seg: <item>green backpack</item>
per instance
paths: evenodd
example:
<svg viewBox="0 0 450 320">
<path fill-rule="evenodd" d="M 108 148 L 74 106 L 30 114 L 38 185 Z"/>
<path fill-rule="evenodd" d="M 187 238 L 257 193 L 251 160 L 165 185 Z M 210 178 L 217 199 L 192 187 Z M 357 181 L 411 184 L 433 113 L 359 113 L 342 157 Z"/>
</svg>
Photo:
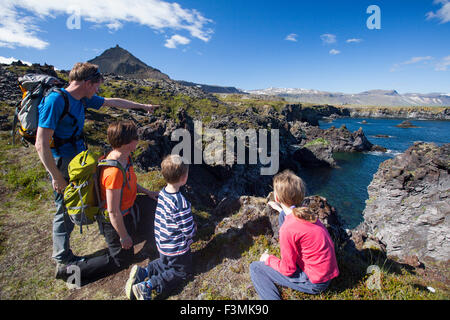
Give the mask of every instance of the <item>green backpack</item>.
<svg viewBox="0 0 450 320">
<path fill-rule="evenodd" d="M 64 192 L 64 202 L 70 218 L 73 223 L 80 226 L 80 233 L 82 233 L 82 226 L 91 224 L 102 219 L 109 222 L 108 212 L 104 208 L 105 201 L 101 201 L 99 185 L 99 171 L 101 167 L 108 166 L 118 167 L 122 172 L 124 176 L 124 181 L 122 188 L 120 203 L 122 202 L 122 197 L 123 189 L 128 182 L 126 173 L 131 165 L 131 160 L 128 162 L 130 163 L 125 170 L 117 160 L 103 159 L 99 160 L 100 156 L 89 149 L 80 153 L 73 158 L 69 164 L 68 169 L 69 177 L 70 181 Z"/>
</svg>

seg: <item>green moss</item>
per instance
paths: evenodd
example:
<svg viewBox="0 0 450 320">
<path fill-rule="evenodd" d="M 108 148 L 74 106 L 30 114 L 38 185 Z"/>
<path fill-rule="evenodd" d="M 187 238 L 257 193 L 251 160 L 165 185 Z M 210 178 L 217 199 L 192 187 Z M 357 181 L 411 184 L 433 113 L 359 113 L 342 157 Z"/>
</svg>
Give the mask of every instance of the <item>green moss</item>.
<svg viewBox="0 0 450 320">
<path fill-rule="evenodd" d="M 318 138 L 316 139 L 311 141 L 305 144 L 306 149 L 307 148 L 311 146 L 322 144 L 323 145 L 329 145 L 330 143 L 326 139 L 322 138 Z"/>
<path fill-rule="evenodd" d="M 141 172 L 136 171 L 137 179 L 139 184 L 144 187 L 150 190 L 155 191 L 160 191 L 166 184 L 164 178 L 159 170 L 153 170 L 155 171 Z"/>
<path fill-rule="evenodd" d="M 272 107 L 279 113 L 283 108 L 286 104 L 285 100 L 281 98 L 271 100 L 267 100 L 251 98 L 247 95 L 237 94 L 230 94 L 228 95 L 218 94 L 217 97 L 222 101 L 228 104 L 233 105 L 236 110 L 244 111 L 249 108 L 255 108 L 257 112 L 260 112 L 264 106 L 268 106 Z"/>
</svg>

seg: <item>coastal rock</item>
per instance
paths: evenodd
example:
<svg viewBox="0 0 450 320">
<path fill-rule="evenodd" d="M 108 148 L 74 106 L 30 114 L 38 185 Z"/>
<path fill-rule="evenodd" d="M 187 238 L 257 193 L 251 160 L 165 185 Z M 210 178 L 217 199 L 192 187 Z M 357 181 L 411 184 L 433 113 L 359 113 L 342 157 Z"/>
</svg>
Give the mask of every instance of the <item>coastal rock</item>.
<svg viewBox="0 0 450 320">
<path fill-rule="evenodd" d="M 359 239 L 355 239 L 355 244 L 364 245 L 367 239 L 375 239 L 380 242 L 385 249 L 388 257 L 394 257 L 400 262 L 417 266 L 421 263 L 435 265 L 448 265 L 450 256 L 450 143 L 439 147 L 432 143 L 417 142 L 402 154 L 381 164 L 371 183 L 368 188 L 369 198 L 366 202 L 366 207 L 363 213 L 364 222 L 358 226 L 352 236 L 359 235 Z"/>
<path fill-rule="evenodd" d="M 308 145 L 308 143 L 313 143 L 319 139 L 327 142 L 331 147 L 332 152 L 352 152 L 375 151 L 386 151 L 386 149 L 380 146 L 374 145 L 368 140 L 361 127 L 360 129 L 354 132 L 350 132 L 343 124 L 339 129 L 333 126 L 330 128 L 325 130 L 318 127 L 309 125 L 306 123 L 298 123 L 295 128 L 301 133 L 297 133 L 297 135 L 301 135 L 302 139 L 301 144 Z"/>
<path fill-rule="evenodd" d="M 404 119 L 413 119 L 436 120 L 450 120 L 450 107 L 437 107 L 437 111 L 436 108 L 418 107 L 391 108 L 387 107 L 366 108 L 362 107 L 346 107 L 347 113 L 348 111 L 350 117 L 355 118 L 381 118 Z"/>
<path fill-rule="evenodd" d="M 328 105 L 325 105 L 309 107 L 302 106 L 301 104 L 287 104 L 281 112 L 281 115 L 285 116 L 287 122 L 296 121 L 306 122 L 314 126 L 318 126 L 320 119 L 333 117 L 344 116 L 350 116 L 348 110 Z"/>
<path fill-rule="evenodd" d="M 225 136 L 225 129 L 239 129 L 246 130 L 252 128 L 275 128 L 279 130 L 279 171 L 290 169 L 296 172 L 302 167 L 315 167 L 320 166 L 335 167 L 336 163 L 333 157 L 333 152 L 354 152 L 374 150 L 375 146 L 368 141 L 361 129 L 353 133 L 344 127 L 337 129 L 333 128 L 325 130 L 301 121 L 288 122 L 284 117 L 280 117 L 274 109 L 267 108 L 263 115 L 253 108 L 248 108 L 241 113 L 230 115 L 223 119 L 216 119 L 204 125 L 205 128 L 220 129 Z M 220 163 L 216 164 L 211 154 L 203 152 L 202 158 L 204 163 L 192 165 L 192 175 L 187 184 L 187 189 L 192 203 L 205 205 L 207 202 L 209 207 L 214 207 L 224 199 L 244 195 L 263 196 L 269 192 L 272 180 L 272 175 L 261 175 L 261 169 L 268 166 L 260 163 L 254 164 Z M 147 148 L 138 155 L 136 161 L 139 167 L 145 170 L 153 169 L 157 170 L 164 155 L 169 154 L 178 141 L 171 141 L 171 133 L 178 128 L 187 129 L 194 137 L 194 120 L 181 108 L 173 118 L 151 118 L 148 123 L 139 129 L 140 140 L 145 142 Z M 195 155 L 194 144 L 192 144 L 191 155 Z M 245 154 L 249 154 L 247 145 Z M 241 125 L 240 120 L 245 120 Z M 208 186 L 203 182 L 208 181 Z"/>
<path fill-rule="evenodd" d="M 238 212 L 229 217 L 224 219 L 216 227 L 215 234 L 225 233 L 230 235 L 230 229 L 235 230 L 231 235 L 233 237 L 238 233 L 245 232 L 249 235 L 267 234 L 273 237 L 273 244 L 278 242 L 279 233 L 278 212 L 267 205 L 268 201 L 273 201 L 273 193 L 271 192 L 266 198 L 245 196 L 231 200 L 225 201 L 226 205 L 218 206 L 217 210 L 221 212 L 221 215 L 226 215 L 228 211 L 227 207 L 233 208 L 232 212 Z M 343 227 L 343 223 L 336 211 L 328 202 L 325 198 L 318 196 L 310 196 L 306 197 L 302 205 L 310 208 L 313 212 L 317 214 L 321 222 L 327 229 L 336 246 L 343 246 L 346 242 L 348 237 Z"/>
<path fill-rule="evenodd" d="M 396 127 L 405 128 L 417 128 L 417 126 L 413 125 L 410 121 L 406 120 L 400 123 L 401 124 L 396 125 Z"/>
<path fill-rule="evenodd" d="M 336 162 L 333 157 L 332 153 L 332 149 L 331 145 L 322 139 L 317 139 L 310 144 L 305 146 L 301 147 L 294 152 L 293 158 L 300 163 L 305 167 L 319 167 L 323 166 L 330 167 L 335 167 L 337 166 Z"/>
</svg>

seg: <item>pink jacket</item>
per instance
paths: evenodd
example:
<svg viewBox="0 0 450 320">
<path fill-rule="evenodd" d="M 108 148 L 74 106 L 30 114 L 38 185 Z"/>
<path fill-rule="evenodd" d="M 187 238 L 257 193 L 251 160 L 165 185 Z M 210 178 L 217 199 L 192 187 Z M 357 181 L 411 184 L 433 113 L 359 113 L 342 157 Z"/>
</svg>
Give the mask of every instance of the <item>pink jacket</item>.
<svg viewBox="0 0 450 320">
<path fill-rule="evenodd" d="M 280 238 L 280 243 L 281 259 L 272 255 L 266 260 L 266 264 L 286 276 L 291 276 L 297 270 L 297 266 L 304 271 L 312 283 L 322 283 L 338 276 L 339 272 L 334 249 L 334 245 L 327 230 L 318 219 L 314 224 L 297 218 L 292 214 L 286 216 L 285 220 L 279 232 Z"/>
</svg>

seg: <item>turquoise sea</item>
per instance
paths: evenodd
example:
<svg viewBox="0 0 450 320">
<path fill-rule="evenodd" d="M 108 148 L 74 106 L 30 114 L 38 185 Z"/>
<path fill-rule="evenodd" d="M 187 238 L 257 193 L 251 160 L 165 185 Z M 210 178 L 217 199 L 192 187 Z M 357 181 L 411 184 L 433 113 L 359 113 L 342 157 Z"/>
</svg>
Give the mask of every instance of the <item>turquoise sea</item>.
<svg viewBox="0 0 450 320">
<path fill-rule="evenodd" d="M 339 215 L 345 220 L 346 228 L 354 228 L 363 220 L 362 213 L 365 207 L 365 202 L 368 197 L 367 188 L 379 167 L 380 163 L 403 152 L 416 141 L 433 142 L 439 145 L 450 143 L 450 121 L 410 120 L 410 122 L 418 128 L 400 128 L 394 127 L 405 119 L 340 118 L 330 122 L 321 121 L 319 124 L 321 128 L 326 129 L 332 126 L 339 127 L 344 124 L 352 132 L 362 127 L 363 131 L 370 142 L 384 147 L 389 151 L 385 152 L 345 153 L 335 153 L 334 156 L 339 168 L 326 168 L 302 170 L 298 173 L 306 182 L 309 195 L 317 194 L 325 197 L 337 210 Z M 376 135 L 387 135 L 389 138 L 377 138 Z M 364 119 L 368 123 L 362 123 Z"/>
</svg>

